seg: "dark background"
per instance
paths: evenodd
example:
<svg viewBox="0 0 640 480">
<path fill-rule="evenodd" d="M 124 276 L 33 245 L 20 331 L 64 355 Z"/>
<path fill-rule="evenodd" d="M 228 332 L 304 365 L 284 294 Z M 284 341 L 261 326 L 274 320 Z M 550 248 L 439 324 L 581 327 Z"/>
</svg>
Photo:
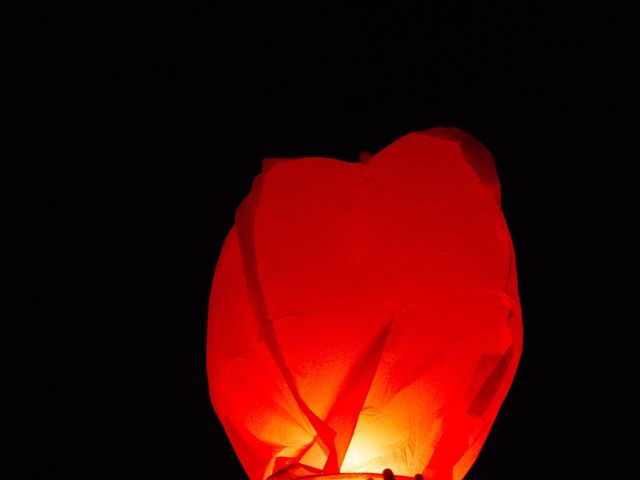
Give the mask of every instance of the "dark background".
<svg viewBox="0 0 640 480">
<path fill-rule="evenodd" d="M 637 315 L 626 300 L 634 300 L 637 272 L 631 261 L 638 239 L 634 208 L 636 151 L 623 143 L 633 139 L 629 111 L 637 110 L 637 86 L 630 72 L 635 59 L 627 12 L 510 2 L 500 6 L 464 6 L 457 2 L 332 8 L 318 2 L 298 2 L 296 6 L 271 6 L 132 3 L 122 8 L 53 6 L 20 12 L 14 3 L 4 21 L 4 55 L 9 83 L 2 93 L 9 123 L 3 175 L 4 260 L 18 265 L 2 282 L 8 298 L 3 321 L 8 347 L 16 333 L 20 346 L 6 359 L 4 424 L 10 446 L 1 465 L 10 478 L 222 478 L 245 478 L 209 403 L 205 365 L 205 341 L 208 294 L 216 260 L 238 204 L 247 193 L 264 157 L 318 155 L 356 161 L 360 151 L 377 151 L 407 132 L 448 125 L 460 127 L 480 139 L 494 154 L 502 184 L 504 210 L 516 249 L 525 332 L 524 352 L 516 378 L 483 451 L 468 476 L 469 480 L 611 478 L 633 472 L 629 436 L 636 414 L 631 395 L 636 377 L 633 330 Z"/>
</svg>

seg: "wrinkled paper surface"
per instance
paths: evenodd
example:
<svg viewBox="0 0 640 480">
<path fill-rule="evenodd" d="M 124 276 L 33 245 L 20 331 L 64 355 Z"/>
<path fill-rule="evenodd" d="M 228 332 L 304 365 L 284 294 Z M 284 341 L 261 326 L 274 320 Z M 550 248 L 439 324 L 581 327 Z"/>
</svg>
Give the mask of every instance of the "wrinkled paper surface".
<svg viewBox="0 0 640 480">
<path fill-rule="evenodd" d="M 323 158 L 269 159 L 237 212 L 235 224 L 226 238 L 214 275 L 209 312 L 207 363 L 211 402 L 251 480 L 346 472 L 379 472 L 389 467 L 398 475 L 424 474 L 427 479 L 461 479 L 475 460 L 511 384 L 522 349 L 522 327 L 513 246 L 500 206 L 500 189 L 492 157 L 484 145 L 458 129 L 440 128 L 406 135 L 373 156 L 364 155 L 358 164 Z"/>
</svg>

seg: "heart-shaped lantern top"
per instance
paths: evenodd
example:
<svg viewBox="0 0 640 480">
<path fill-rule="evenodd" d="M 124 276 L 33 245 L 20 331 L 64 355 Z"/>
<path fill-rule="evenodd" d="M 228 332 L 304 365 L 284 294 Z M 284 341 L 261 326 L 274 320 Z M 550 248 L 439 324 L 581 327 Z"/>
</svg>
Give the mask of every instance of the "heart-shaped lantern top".
<svg viewBox="0 0 640 480">
<path fill-rule="evenodd" d="M 352 472 L 379 472 L 388 467 L 400 476 L 421 473 L 427 478 L 461 480 L 476 459 L 513 379 L 522 349 L 522 326 L 513 247 L 501 208 L 499 183 L 491 153 L 475 139 L 458 129 L 440 128 L 406 135 L 383 150 L 356 163 L 316 157 L 266 160 L 249 193 L 237 211 L 235 224 L 227 236 L 215 270 L 210 301 L 207 354 L 207 366 L 212 404 L 250 480 L 285 479 Z"/>
</svg>

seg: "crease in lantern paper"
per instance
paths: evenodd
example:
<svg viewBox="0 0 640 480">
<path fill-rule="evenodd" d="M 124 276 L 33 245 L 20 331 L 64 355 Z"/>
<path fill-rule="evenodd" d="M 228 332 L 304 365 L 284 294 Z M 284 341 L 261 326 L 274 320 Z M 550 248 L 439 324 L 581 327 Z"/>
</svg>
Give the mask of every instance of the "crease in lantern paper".
<svg viewBox="0 0 640 480">
<path fill-rule="evenodd" d="M 258 274 L 254 235 L 254 224 L 256 211 L 258 207 L 264 181 L 264 177 L 259 175 L 254 182 L 252 190 L 239 209 L 236 218 L 241 255 L 247 283 L 247 288 L 256 316 L 261 324 L 259 329 L 266 344 L 292 395 L 302 412 L 307 418 L 325 447 L 329 450 L 329 461 L 336 457 L 335 446 L 335 438 L 336 432 L 332 430 L 311 410 L 302 397 L 298 389 L 291 371 L 287 365 L 272 324 L 268 320 L 268 313 Z"/>
<path fill-rule="evenodd" d="M 384 345 L 390 333 L 391 321 L 373 341 L 369 348 L 362 353 L 356 368 L 351 370 L 340 390 L 341 394 L 335 400 L 324 422 L 315 414 L 304 400 L 297 387 L 293 374 L 287 364 L 272 324 L 275 319 L 270 319 L 259 279 L 253 232 L 254 221 L 264 181 L 263 177 L 255 181 L 251 193 L 239 210 L 236 220 L 240 248 L 248 291 L 257 317 L 261 322 L 260 330 L 276 364 L 280 370 L 296 402 L 318 435 L 316 439 L 321 441 L 324 447 L 328 450 L 326 463 L 323 470 L 326 473 L 338 473 L 354 432 L 365 401 L 373 382 L 384 351 Z M 314 441 L 296 457 L 298 462 L 313 445 Z M 320 309 L 308 309 L 314 311 Z"/>
</svg>

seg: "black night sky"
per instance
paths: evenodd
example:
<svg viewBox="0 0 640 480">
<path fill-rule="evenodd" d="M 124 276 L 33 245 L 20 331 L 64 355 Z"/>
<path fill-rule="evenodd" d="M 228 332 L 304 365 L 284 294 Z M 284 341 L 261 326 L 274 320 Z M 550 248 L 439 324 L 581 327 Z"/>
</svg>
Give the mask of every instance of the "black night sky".
<svg viewBox="0 0 640 480">
<path fill-rule="evenodd" d="M 238 204 L 247 193 L 264 157 L 324 156 L 356 161 L 360 151 L 377 151 L 408 132 L 449 125 L 460 127 L 482 141 L 493 153 L 502 185 L 503 205 L 516 250 L 525 333 L 524 350 L 517 376 L 481 455 L 466 478 L 476 480 L 627 478 L 633 465 L 624 443 L 636 414 L 630 398 L 636 380 L 631 328 L 637 316 L 625 302 L 636 297 L 637 272 L 631 256 L 638 243 L 637 216 L 631 207 L 637 188 L 633 155 L 623 148 L 626 109 L 637 110 L 637 86 L 629 72 L 634 58 L 624 12 L 542 6 L 535 2 L 464 6 L 458 2 L 329 7 L 321 2 L 300 2 L 287 6 L 128 2 L 124 8 L 50 6 L 24 13 L 13 7 L 6 19 L 4 50 L 10 82 L 2 92 L 10 123 L 3 178 L 6 242 L 2 257 L 19 264 L 2 286 L 17 306 L 2 320 L 9 339 L 15 334 L 22 340 L 8 361 L 5 419 L 11 446 L 2 465 L 6 478 L 117 478 L 246 479 L 210 406 L 205 368 L 205 342 L 208 296 L 216 260 Z"/>
</svg>

